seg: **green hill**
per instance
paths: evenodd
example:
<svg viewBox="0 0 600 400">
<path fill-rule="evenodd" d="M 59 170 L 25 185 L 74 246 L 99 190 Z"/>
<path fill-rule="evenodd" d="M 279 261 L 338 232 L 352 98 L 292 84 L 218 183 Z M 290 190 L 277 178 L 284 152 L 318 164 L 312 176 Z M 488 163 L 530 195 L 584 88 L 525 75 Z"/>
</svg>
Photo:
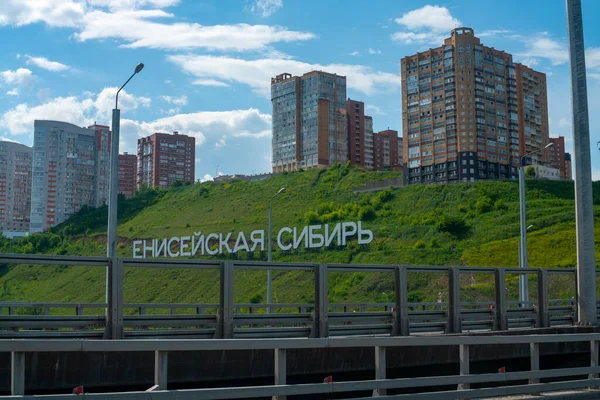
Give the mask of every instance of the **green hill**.
<svg viewBox="0 0 600 400">
<path fill-rule="evenodd" d="M 202 183 L 163 190 L 148 189 L 129 199 L 119 198 L 119 255 L 131 258 L 133 240 L 191 235 L 195 232 L 249 232 L 255 229 L 266 229 L 268 225 L 268 198 L 284 186 L 288 190 L 274 199 L 273 216 L 275 233 L 282 227 L 361 220 L 364 227 L 373 231 L 374 239 L 369 245 L 360 245 L 354 240 L 345 247 L 289 251 L 274 250 L 273 259 L 279 261 L 302 261 L 336 263 L 489 266 L 517 266 L 517 244 L 519 233 L 518 183 L 514 182 L 482 182 L 467 184 L 416 186 L 355 194 L 351 189 L 367 182 L 401 176 L 395 172 L 372 172 L 350 167 L 336 167 L 285 174 L 257 182 Z M 572 267 L 576 266 L 573 182 L 527 181 L 528 224 L 534 225 L 528 236 L 529 267 Z M 0 300 L 47 301 L 104 301 L 104 270 L 80 267 L 0 266 Z M 125 302 L 216 302 L 218 298 L 218 274 L 214 271 L 130 269 L 125 272 Z M 106 207 L 96 209 L 85 209 L 48 233 L 17 240 L 0 239 L 0 252 L 105 255 Z M 393 297 L 393 276 L 375 273 L 339 273 L 330 275 L 330 301 L 391 301 Z M 274 272 L 274 298 L 278 302 L 303 302 L 312 300 L 312 275 L 300 272 Z M 235 294 L 238 302 L 261 302 L 266 296 L 266 271 L 237 271 Z M 410 275 L 410 300 L 436 300 L 447 278 L 441 274 Z M 493 295 L 493 287 L 484 276 L 465 277 L 464 298 L 485 299 Z M 596 243 L 600 243 L 600 184 L 594 183 L 596 229 Z M 571 281 L 551 282 L 555 296 L 570 296 L 574 286 Z M 266 252 L 242 253 L 231 256 L 239 259 L 266 260 Z M 516 277 L 509 277 L 509 295 L 516 296 Z M 597 244 L 595 253 L 600 260 L 600 248 Z"/>
</svg>

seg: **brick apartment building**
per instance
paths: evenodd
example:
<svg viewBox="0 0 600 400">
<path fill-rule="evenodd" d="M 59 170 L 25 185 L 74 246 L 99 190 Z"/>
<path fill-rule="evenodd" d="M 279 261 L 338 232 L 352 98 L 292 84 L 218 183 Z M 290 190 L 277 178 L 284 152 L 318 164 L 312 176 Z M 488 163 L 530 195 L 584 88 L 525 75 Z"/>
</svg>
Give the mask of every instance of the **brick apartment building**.
<svg viewBox="0 0 600 400">
<path fill-rule="evenodd" d="M 21 144 L 5 141 L 0 141 L 0 233 L 17 232 L 28 232 L 30 227 L 31 183 L 32 152 L 32 148 Z"/>
<path fill-rule="evenodd" d="M 172 134 L 162 133 L 156 133 L 150 136 L 144 138 L 138 139 L 137 170 L 137 188 L 144 186 L 153 187 L 168 188 L 176 179 L 177 181 L 195 183 L 195 138 L 188 136 L 179 134 L 176 132 Z"/>
<path fill-rule="evenodd" d="M 136 190 L 137 170 L 137 156 L 133 154 L 129 154 L 127 152 L 119 155 L 118 186 L 118 193 L 123 194 L 127 198 L 128 198 L 134 195 Z"/>
<path fill-rule="evenodd" d="M 401 162 L 399 162 L 399 152 L 403 148 L 399 148 L 398 131 L 388 129 L 377 133 L 373 134 L 374 142 L 374 170 L 383 170 L 387 168 L 391 168 L 395 170 L 402 170 Z"/>
</svg>

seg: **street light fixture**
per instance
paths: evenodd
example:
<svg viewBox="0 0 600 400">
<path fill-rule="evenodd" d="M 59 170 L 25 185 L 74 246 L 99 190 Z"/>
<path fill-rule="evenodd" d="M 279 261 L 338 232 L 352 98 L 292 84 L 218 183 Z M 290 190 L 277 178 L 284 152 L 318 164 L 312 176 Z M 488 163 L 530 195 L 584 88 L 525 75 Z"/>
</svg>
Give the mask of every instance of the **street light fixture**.
<svg viewBox="0 0 600 400">
<path fill-rule="evenodd" d="M 526 154 L 520 158 L 521 164 L 519 168 L 519 183 L 520 205 L 520 260 L 519 264 L 520 268 L 528 268 L 527 247 L 527 231 L 529 228 L 526 224 L 526 213 L 525 190 L 525 178 L 524 176 L 525 158 L 538 153 L 550 147 L 555 143 L 551 142 L 546 145 L 546 146 L 528 154 Z M 528 292 L 528 282 L 526 274 L 520 274 L 519 279 L 519 300 L 521 307 L 525 307 L 529 297 Z"/>
<path fill-rule="evenodd" d="M 268 262 L 271 263 L 272 259 L 272 209 L 273 199 L 281 193 L 285 192 L 286 188 L 283 187 L 274 195 L 270 197 L 269 216 L 268 241 Z M 268 273 L 267 280 L 267 305 L 270 306 L 271 302 L 272 294 L 272 282 L 271 271 L 269 268 L 267 272 Z M 267 307 L 267 312 L 270 312 L 270 307 Z"/>
<path fill-rule="evenodd" d="M 118 183 L 118 166 L 120 122 L 120 111 L 118 108 L 118 97 L 120 92 L 135 75 L 142 71 L 144 67 L 144 63 L 139 63 L 131 76 L 117 91 L 115 101 L 115 107 L 112 112 L 112 129 L 110 155 L 110 174 L 109 191 L 108 214 L 107 251 L 107 257 L 112 258 L 116 258 L 117 238 L 116 229 L 117 231 L 117 205 Z"/>
</svg>

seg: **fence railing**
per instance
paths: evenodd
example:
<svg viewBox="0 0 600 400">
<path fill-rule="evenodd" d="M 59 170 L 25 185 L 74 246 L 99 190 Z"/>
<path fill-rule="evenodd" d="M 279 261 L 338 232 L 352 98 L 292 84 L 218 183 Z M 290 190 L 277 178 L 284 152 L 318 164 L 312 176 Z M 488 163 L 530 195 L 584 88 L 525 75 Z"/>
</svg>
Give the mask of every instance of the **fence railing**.
<svg viewBox="0 0 600 400">
<path fill-rule="evenodd" d="M 11 338 L 77 337 L 114 339 L 129 338 L 221 338 L 318 337 L 364 335 L 405 336 L 415 332 L 457 333 L 476 330 L 505 330 L 513 328 L 534 327 L 540 328 L 573 324 L 576 319 L 575 298 L 549 299 L 549 277 L 565 276 L 572 281 L 572 290 L 576 292 L 576 271 L 572 269 L 533 269 L 465 267 L 428 267 L 393 265 L 370 265 L 255 262 L 119 258 L 113 263 L 109 258 L 95 257 L 50 256 L 11 254 L 0 254 L 0 264 L 70 265 L 107 268 L 107 298 L 105 303 L 0 302 L 0 337 Z M 219 271 L 219 301 L 211 304 L 147 303 L 124 303 L 124 272 L 125 268 L 183 268 Z M 306 295 L 315 299 L 312 303 L 244 304 L 234 303 L 234 270 L 266 270 L 303 271 L 314 276 L 314 292 Z M 394 281 L 393 301 L 384 303 L 329 304 L 328 274 L 338 272 L 363 272 L 392 274 Z M 409 274 L 438 274 L 447 285 L 444 292 L 444 301 L 429 303 L 408 302 Z M 460 292 L 468 289 L 468 284 L 461 286 L 461 278 L 469 274 L 488 275 L 494 282 L 493 300 L 483 302 L 466 302 Z M 537 286 L 533 300 L 521 303 L 507 298 L 507 275 L 532 275 Z"/>
<path fill-rule="evenodd" d="M 275 399 L 284 399 L 288 396 L 373 391 L 374 396 L 385 396 L 390 390 L 411 389 L 419 392 L 408 394 L 393 394 L 393 399 L 465 399 L 524 394 L 577 389 L 600 386 L 599 346 L 600 333 L 563 335 L 457 336 L 379 337 L 355 338 L 220 340 L 111 340 L 0 340 L 0 352 L 11 352 L 11 392 L 13 396 L 20 396 L 25 394 L 25 354 L 33 352 L 154 352 L 154 386 L 143 392 L 100 393 L 86 394 L 88 398 L 107 399 L 242 399 L 271 397 Z M 234 351 L 239 350 L 274 350 L 274 385 L 262 386 L 174 390 L 168 390 L 168 353 L 199 351 Z M 374 380 L 365 380 L 287 385 L 287 350 L 344 349 L 350 348 L 371 348 L 375 355 Z M 459 375 L 433 376 L 387 379 L 386 350 L 401 347 L 419 347 L 434 348 L 441 346 L 457 346 L 459 351 Z M 483 346 L 530 345 L 530 367 L 528 371 L 477 374 L 471 374 L 470 350 L 473 346 Z M 590 366 L 554 369 L 540 369 L 540 344 L 586 342 L 590 344 Z M 45 399 L 68 399 L 73 395 L 48 395 L 39 397 Z M 449 386 L 456 386 L 453 390 L 442 389 Z M 477 384 L 478 388 L 471 388 L 470 384 Z"/>
</svg>

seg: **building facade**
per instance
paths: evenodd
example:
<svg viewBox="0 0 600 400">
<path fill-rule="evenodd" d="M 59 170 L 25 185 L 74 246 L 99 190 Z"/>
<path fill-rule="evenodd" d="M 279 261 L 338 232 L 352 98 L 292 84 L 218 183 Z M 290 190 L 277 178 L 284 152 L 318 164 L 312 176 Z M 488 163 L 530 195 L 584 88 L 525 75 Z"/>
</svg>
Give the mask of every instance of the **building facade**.
<svg viewBox="0 0 600 400">
<path fill-rule="evenodd" d="M 367 160 L 366 149 L 366 131 L 365 127 L 366 123 L 364 111 L 364 102 L 347 99 L 346 105 L 347 123 L 348 158 L 351 162 L 352 165 L 366 167 Z M 372 125 L 372 118 L 371 120 L 371 127 Z"/>
<path fill-rule="evenodd" d="M 388 129 L 374 134 L 374 170 L 382 170 L 390 168 L 396 170 L 402 170 L 399 160 L 398 133 L 397 131 Z"/>
<path fill-rule="evenodd" d="M 136 155 L 125 153 L 119 155 L 118 185 L 118 193 L 123 194 L 127 198 L 132 197 L 135 193 L 136 189 L 137 171 L 137 159 Z"/>
<path fill-rule="evenodd" d="M 371 116 L 364 116 L 364 138 L 365 136 L 364 143 L 365 143 L 364 150 L 364 160 L 365 158 L 364 166 L 369 169 L 374 169 L 374 149 L 373 134 L 374 136 L 373 127 L 373 120 Z"/>
<path fill-rule="evenodd" d="M 190 136 L 182 135 L 175 132 L 174 134 L 160 133 L 156 133 L 150 136 L 144 138 L 138 139 L 137 170 L 137 189 L 143 186 L 152 187 L 168 188 L 174 181 L 179 180 L 184 183 L 186 182 L 195 183 L 195 138 Z"/>
<path fill-rule="evenodd" d="M 557 168 L 560 172 L 560 179 L 567 180 L 571 180 L 572 178 L 570 170 L 570 154 L 565 152 L 565 144 L 564 137 L 560 136 L 556 138 L 548 138 L 554 145 L 548 150 L 549 156 L 549 163 L 551 167 Z M 567 166 L 567 157 L 569 161 Z"/>
<path fill-rule="evenodd" d="M 401 62 L 403 117 L 404 162 L 407 166 L 409 183 L 441 183 L 457 181 L 473 181 L 483 179 L 516 179 L 521 155 L 546 146 L 548 138 L 546 80 L 545 75 L 513 62 L 509 53 L 482 45 L 471 28 L 458 28 L 453 30 L 442 46 L 403 58 Z"/>
<path fill-rule="evenodd" d="M 32 148 L 21 144 L 5 141 L 0 141 L 0 233 L 10 236 L 18 232 L 29 232 L 30 226 L 31 184 L 32 162 Z"/>
<path fill-rule="evenodd" d="M 271 79 L 271 93 L 273 124 L 272 133 L 272 168 L 274 172 L 329 166 L 336 162 L 345 163 L 348 156 L 348 143 L 346 105 L 346 77 L 319 71 L 312 71 L 299 77 L 286 73 L 281 74 Z"/>
<path fill-rule="evenodd" d="M 30 232 L 42 232 L 49 228 L 62 222 L 80 210 L 82 206 L 98 207 L 106 204 L 108 197 L 108 153 L 110 137 L 107 127 L 95 125 L 89 128 L 83 128 L 65 122 L 42 120 L 35 120 L 34 125 L 34 140 L 32 165 Z"/>
</svg>

